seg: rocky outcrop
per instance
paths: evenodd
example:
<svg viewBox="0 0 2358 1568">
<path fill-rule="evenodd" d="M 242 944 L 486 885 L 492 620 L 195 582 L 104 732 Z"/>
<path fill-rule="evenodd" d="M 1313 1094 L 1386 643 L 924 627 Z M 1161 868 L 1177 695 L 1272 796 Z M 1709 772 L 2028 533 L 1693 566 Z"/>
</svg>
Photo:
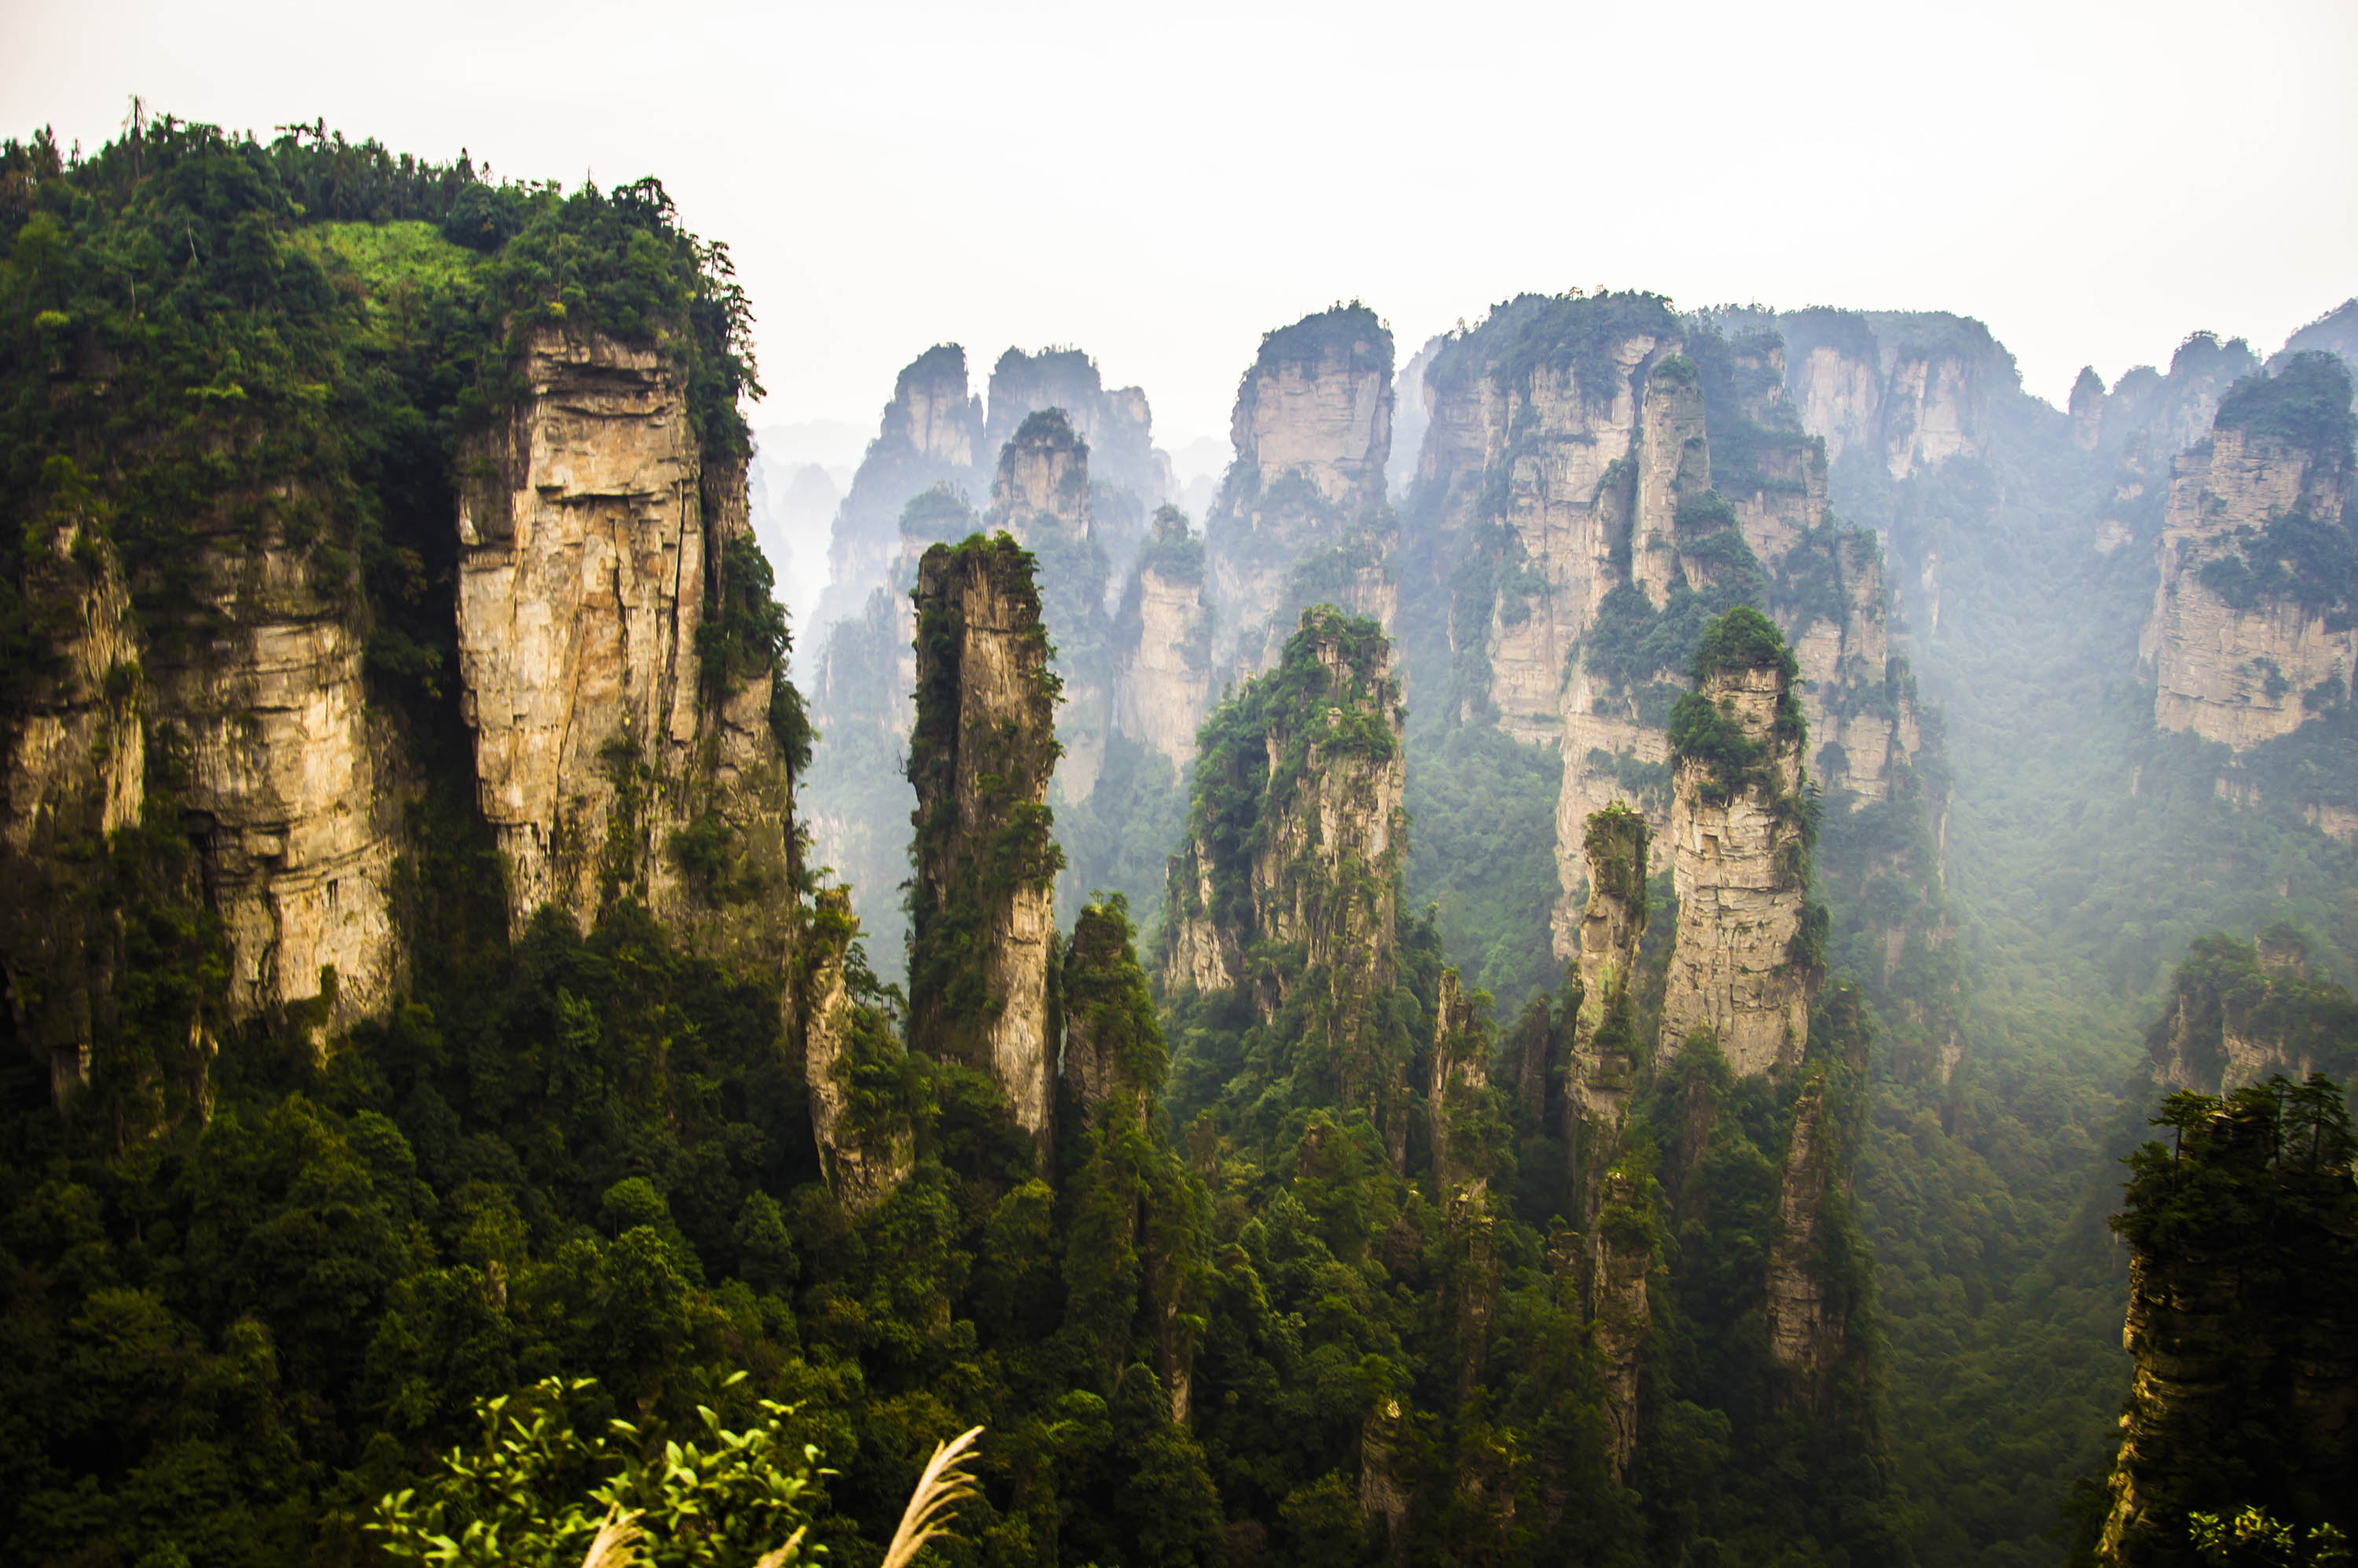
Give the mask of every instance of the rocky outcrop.
<svg viewBox="0 0 2358 1568">
<path fill-rule="evenodd" d="M 474 738 L 478 800 L 506 862 L 511 927 L 519 932 L 543 903 L 586 922 L 623 894 L 638 897 L 698 946 L 783 974 L 789 921 L 783 906 L 762 901 L 791 883 L 790 783 L 771 719 L 775 651 L 736 644 L 741 622 L 765 614 L 771 587 L 750 547 L 741 466 L 708 469 L 688 416 L 684 366 L 658 348 L 634 348 L 598 335 L 544 330 L 528 346 L 528 394 L 481 443 L 479 475 L 462 488 L 459 517 L 458 644 L 463 714 Z M 721 845 L 725 868 L 693 874 L 677 849 L 683 833 Z"/>
<path fill-rule="evenodd" d="M 1406 1130 L 1401 1065 L 1378 1047 L 1368 1022 L 1371 1000 L 1394 987 L 1396 925 L 1405 842 L 1403 708 L 1389 642 L 1376 624 L 1324 606 L 1304 611 L 1276 668 L 1224 703 L 1206 724 L 1187 837 L 1170 865 L 1163 964 L 1166 985 L 1175 990 L 1244 989 L 1269 1022 L 1305 987 L 1315 1016 L 1307 1044 L 1324 1049 L 1343 1105 L 1369 1108 L 1385 1131 L 1397 1162 L 1404 1156 Z M 1286 961 L 1251 965 L 1247 957 L 1266 946 L 1291 950 Z"/>
<path fill-rule="evenodd" d="M 27 561 L 22 598 L 34 621 L 50 631 L 52 655 L 29 672 L 5 722 L 5 770 L 0 778 L 0 881 L 12 891 L 0 903 L 0 949 L 14 1033 L 48 1071 L 56 1102 L 90 1080 L 94 1041 L 111 1022 L 116 942 L 100 898 L 107 838 L 140 821 L 146 800 L 146 731 L 141 720 L 139 643 L 119 565 L 87 518 L 67 508 Z"/>
<path fill-rule="evenodd" d="M 986 452 L 983 408 L 968 393 L 967 361 L 961 346 L 944 343 L 927 351 L 902 371 L 881 418 L 879 434 L 866 453 L 835 521 L 829 546 L 829 580 L 813 633 L 822 633 L 836 622 L 858 612 L 874 589 L 886 585 L 887 569 L 899 542 L 896 525 L 908 501 L 936 484 L 965 485 Z"/>
<path fill-rule="evenodd" d="M 2159 1087 L 2222 1096 L 2279 1073 L 2304 1080 L 2339 1043 L 2358 1033 L 2358 1004 L 2343 988 L 2312 972 L 2307 941 L 2292 926 L 2278 924 L 2250 943 L 2220 932 L 2196 938 L 2174 973 L 2171 1000 L 2147 1037 L 2154 1080 Z"/>
<path fill-rule="evenodd" d="M 1183 776 L 1194 755 L 1196 732 L 1210 702 L 1213 614 L 1205 594 L 1204 546 L 1177 508 L 1160 508 L 1115 620 L 1114 724 L 1120 732 L 1169 757 Z"/>
<path fill-rule="evenodd" d="M 1639 1434 L 1642 1355 L 1650 1334 L 1650 1279 L 1656 1262 L 1654 1227 L 1639 1179 L 1617 1169 L 1602 1173 L 1595 1194 L 1596 1208 L 1588 1257 L 1588 1309 L 1601 1366 L 1608 1455 L 1617 1481 L 1626 1481 Z"/>
<path fill-rule="evenodd" d="M 908 773 L 917 799 L 909 991 L 912 1047 L 990 1074 L 1005 1095 L 1013 1120 L 1045 1150 L 1052 1131 L 1052 1078 L 1055 1065 L 1050 1006 L 1053 882 L 1061 862 L 1045 799 L 1057 754 L 1055 727 L 1055 687 L 1031 557 L 1004 534 L 929 549 L 920 564 L 915 592 L 916 708 Z"/>
<path fill-rule="evenodd" d="M 1443 970 L 1436 1005 L 1428 1101 L 1435 1191 L 1444 1217 L 1445 1254 L 1457 1357 L 1457 1392 L 1462 1401 L 1482 1377 L 1498 1290 L 1498 1258 L 1488 1190 L 1488 1034 L 1455 968 Z"/>
<path fill-rule="evenodd" d="M 995 363 L 989 382 L 989 412 L 980 453 L 1000 451 L 1033 415 L 1052 408 L 1060 411 L 1089 454 L 1089 478 L 1095 529 L 1109 562 L 1123 569 L 1146 532 L 1150 512 L 1174 487 L 1167 457 L 1153 448 L 1151 406 L 1141 387 L 1106 388 L 1096 362 L 1078 349 L 1044 350 L 1035 354 L 1011 348 Z"/>
<path fill-rule="evenodd" d="M 1384 503 L 1384 472 L 1390 448 L 1393 363 L 1391 337 L 1370 310 L 1355 304 L 1314 315 L 1267 336 L 1239 387 L 1230 431 L 1235 456 L 1206 524 L 1207 562 L 1222 619 L 1217 634 L 1216 666 L 1246 676 L 1272 664 L 1299 608 L 1324 601 L 1390 626 L 1398 605 L 1391 563 L 1398 525 Z"/>
<path fill-rule="evenodd" d="M 1801 752 L 1806 728 L 1791 688 L 1797 667 L 1771 625 L 1755 612 L 1738 609 L 1714 625 L 1697 656 L 1698 690 L 1682 697 L 1672 717 L 1674 782 L 1670 832 L 1679 917 L 1661 1011 L 1660 1049 L 1670 1054 L 1693 1033 L 1708 1031 L 1740 1076 L 1790 1070 L 1801 1058 L 1818 968 L 1804 935 L 1808 914 Z"/>
<path fill-rule="evenodd" d="M 1781 1175 L 1778 1220 L 1767 1266 L 1763 1301 L 1764 1321 L 1771 1360 L 1812 1387 L 1823 1378 L 1841 1345 L 1844 1329 L 1842 1309 L 1826 1287 L 1823 1261 L 1826 1243 L 1827 1201 L 1833 1189 L 1833 1162 L 1828 1143 L 1826 1083 L 1822 1076 L 1805 1083 L 1794 1108 L 1791 1135 Z"/>
<path fill-rule="evenodd" d="M 903 1180 L 914 1162 L 912 1130 L 904 1111 L 855 1109 L 855 1057 L 860 1052 L 894 1049 L 882 1016 L 852 994 L 848 971 L 850 946 L 860 935 L 848 889 L 838 886 L 821 889 L 814 900 L 813 918 L 806 933 L 793 1019 L 798 1030 L 815 1141 L 830 1191 L 855 1216 L 874 1208 Z"/>
<path fill-rule="evenodd" d="M 2274 1094 L 2248 1091 L 2224 1101 L 2172 1102 L 2164 1108 L 2172 1141 L 2149 1144 L 2133 1157 L 2125 1210 L 2111 1223 L 2129 1243 L 2129 1291 L 2123 1338 L 2135 1368 L 2095 1561 L 2125 1568 L 2189 1568 L 2206 1560 L 2189 1539 L 2187 1514 L 2200 1509 L 2225 1519 L 2255 1507 L 2303 1535 L 2320 1522 L 2348 1530 L 2354 1523 L 2349 1477 L 2358 1459 L 2358 1197 L 2347 1162 L 2350 1127 L 2338 1088 L 2320 1078 Z"/>
<path fill-rule="evenodd" d="M 1979 456 L 1987 441 L 1986 423 L 1994 397 L 2015 383 L 2012 362 L 1981 322 L 1942 312 L 1858 312 L 1811 309 L 1779 315 L 1775 321 L 1785 341 L 1789 382 L 1804 427 L 1823 437 L 1831 463 L 1855 450 L 1868 454 L 1893 481 L 1930 471 L 1953 458 Z"/>
<path fill-rule="evenodd" d="M 2140 657 L 2156 681 L 2155 722 L 2244 750 L 2299 729 L 2308 717 L 2348 692 L 2358 669 L 2358 637 L 2344 589 L 2316 572 L 2309 535 L 2348 536 L 2342 511 L 2351 495 L 2349 374 L 2334 359 L 2320 354 L 2295 358 L 2272 381 L 2247 383 L 2222 405 L 2210 438 L 2178 460 L 2156 554 L 2161 578 L 2140 641 Z M 2297 410 L 2313 397 L 2341 414 L 2309 427 Z"/>
</svg>

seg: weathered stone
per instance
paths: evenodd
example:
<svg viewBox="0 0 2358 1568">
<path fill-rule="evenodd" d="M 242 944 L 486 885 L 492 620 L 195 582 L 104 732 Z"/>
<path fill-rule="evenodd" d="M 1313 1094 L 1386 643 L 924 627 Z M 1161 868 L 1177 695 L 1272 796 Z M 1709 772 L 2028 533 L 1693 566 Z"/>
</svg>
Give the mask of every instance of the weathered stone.
<svg viewBox="0 0 2358 1568">
<path fill-rule="evenodd" d="M 1114 689 L 1114 724 L 1121 733 L 1168 756 L 1183 777 L 1194 755 L 1196 733 L 1210 701 L 1212 611 L 1206 599 L 1201 543 L 1190 536 L 1184 515 L 1166 506 L 1154 518 L 1152 545 L 1132 579 L 1115 627 L 1119 663 Z"/>
<path fill-rule="evenodd" d="M 896 1115 L 883 1127 L 862 1127 L 852 1114 L 849 1076 L 853 1032 L 859 1022 L 846 972 L 848 951 L 860 934 L 847 887 L 820 889 L 814 902 L 814 917 L 806 934 L 794 1016 L 801 1034 L 803 1061 L 814 1135 L 826 1179 L 838 1200 L 855 1215 L 873 1209 L 905 1178 L 914 1162 L 913 1134 L 905 1117 Z"/>
<path fill-rule="evenodd" d="M 1661 1014 L 1661 1048 L 1670 1053 L 1693 1033 L 1709 1030 L 1739 1076 L 1789 1070 L 1800 1061 L 1808 1034 L 1808 1009 L 1816 974 L 1795 957 L 1806 903 L 1799 798 L 1803 774 L 1798 728 L 1779 722 L 1791 679 L 1783 667 L 1738 667 L 1711 671 L 1700 689 L 1766 757 L 1758 778 L 1724 791 L 1709 760 L 1691 758 L 1677 762 L 1670 832 L 1679 916 Z"/>
<path fill-rule="evenodd" d="M 2358 629 L 2336 628 L 2326 611 L 2285 595 L 2261 592 L 2248 609 L 2238 609 L 2202 579 L 2201 567 L 2237 549 L 2240 536 L 2297 509 L 2319 518 L 2339 518 L 2351 481 L 2339 455 L 2324 458 L 2270 437 L 2222 427 L 2178 460 L 2156 553 L 2161 579 L 2140 639 L 2140 657 L 2157 682 L 2155 722 L 2244 749 L 2298 729 L 2308 716 L 2303 695 L 2323 683 L 2339 681 L 2345 692 L 2358 673 Z"/>
<path fill-rule="evenodd" d="M 916 715 L 908 770 L 918 800 L 910 989 L 912 1046 L 990 1073 L 1005 1094 L 1014 1120 L 1046 1151 L 1051 1135 L 1055 1043 L 1050 1038 L 1049 955 L 1054 934 L 1052 888 L 1058 864 L 1045 800 L 1056 757 L 1054 678 L 1047 668 L 1047 639 L 1028 558 L 1011 536 L 930 548 L 920 564 L 916 590 Z"/>
</svg>

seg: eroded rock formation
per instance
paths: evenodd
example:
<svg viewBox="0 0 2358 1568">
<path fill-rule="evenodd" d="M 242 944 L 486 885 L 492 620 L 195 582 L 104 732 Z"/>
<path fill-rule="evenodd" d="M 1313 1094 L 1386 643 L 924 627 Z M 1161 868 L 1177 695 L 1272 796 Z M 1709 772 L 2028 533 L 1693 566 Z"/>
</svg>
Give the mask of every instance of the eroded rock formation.
<svg viewBox="0 0 2358 1568">
<path fill-rule="evenodd" d="M 1194 755 L 1196 733 L 1211 698 L 1212 610 L 1206 600 L 1203 542 L 1190 532 L 1186 517 L 1172 506 L 1160 508 L 1115 622 L 1114 723 L 1121 733 L 1169 757 L 1183 776 Z"/>
<path fill-rule="evenodd" d="M 814 634 L 858 612 L 874 589 L 887 585 L 887 569 L 898 545 L 897 524 L 909 500 L 936 484 L 965 485 L 985 453 L 983 406 L 969 395 L 965 351 L 958 344 L 943 344 L 928 350 L 900 373 L 892 399 L 882 411 L 879 433 L 866 453 L 834 523 L 829 547 L 829 579 Z"/>
<path fill-rule="evenodd" d="M 2222 404 L 2211 438 L 2186 452 L 2177 462 L 2156 556 L 2161 579 L 2140 640 L 2140 656 L 2157 682 L 2155 719 L 2163 728 L 2187 730 L 2242 751 L 2299 729 L 2312 713 L 2345 697 L 2358 671 L 2358 639 L 2344 596 L 2309 569 L 2304 535 L 2341 528 L 2351 491 L 2348 416 L 2310 430 L 2291 417 L 2288 400 L 2309 393 L 2347 410 L 2351 380 L 2338 362 L 2320 354 L 2295 358 L 2273 381 Z"/>
<path fill-rule="evenodd" d="M 798 1029 L 814 1136 L 828 1186 L 851 1213 L 863 1214 L 882 1201 L 905 1178 L 914 1161 L 912 1131 L 905 1114 L 896 1108 L 878 1115 L 855 1109 L 855 1056 L 860 1051 L 897 1051 L 882 1016 L 852 994 L 847 968 L 850 946 L 860 935 L 848 888 L 822 888 L 814 900 L 813 918 L 806 934 L 793 1018 Z"/>
<path fill-rule="evenodd" d="M 525 362 L 530 392 L 482 441 L 483 474 L 462 487 L 459 518 L 458 649 L 464 715 L 474 737 L 478 798 L 507 864 L 510 925 L 519 932 L 541 904 L 553 904 L 584 923 L 627 892 L 703 946 L 783 972 L 788 923 L 781 906 L 759 901 L 791 881 L 790 783 L 773 728 L 771 680 L 731 669 L 739 662 L 766 667 L 767 650 L 731 650 L 732 615 L 759 615 L 771 587 L 733 573 L 731 546 L 749 542 L 741 465 L 708 469 L 688 416 L 684 367 L 657 348 L 637 349 L 603 337 L 546 329 L 533 339 Z M 724 846 L 725 867 L 693 876 L 673 847 L 691 828 Z"/>
<path fill-rule="evenodd" d="M 1111 701 L 1110 635 L 1104 606 L 1109 571 L 1106 552 L 1096 530 L 1092 508 L 1091 452 L 1061 409 L 1051 407 L 1031 413 L 1002 445 L 986 525 L 1007 532 L 1035 555 L 1044 616 L 1055 631 L 1055 667 L 1065 690 L 1056 727 L 1063 749 L 1057 783 L 1066 799 L 1085 800 L 1094 788 L 1105 754 Z"/>
<path fill-rule="evenodd" d="M 1299 608 L 1324 600 L 1390 627 L 1398 603 L 1391 560 L 1398 525 L 1384 503 L 1384 472 L 1390 448 L 1393 365 L 1391 336 L 1367 308 L 1352 305 L 1320 313 L 1268 335 L 1239 388 L 1230 430 L 1235 456 L 1206 524 L 1207 560 L 1222 617 L 1217 634 L 1216 667 L 1247 676 L 1273 663 Z"/>
<path fill-rule="evenodd" d="M 1660 1040 L 1667 1054 L 1697 1032 L 1711 1031 L 1730 1065 L 1742 1076 L 1790 1069 L 1801 1061 L 1818 969 L 1803 935 L 1808 912 L 1801 753 L 1805 730 L 1792 689 L 1796 665 L 1771 625 L 1755 612 L 1738 609 L 1714 626 L 1698 654 L 1699 686 L 1673 712 L 1674 778 L 1670 833 L 1679 916 L 1661 1013 Z"/>
<path fill-rule="evenodd" d="M 1045 1148 L 1051 1134 L 1055 1054 L 1050 1018 L 1052 888 L 1060 863 L 1045 797 L 1058 752 L 1054 730 L 1056 690 L 1030 555 L 1004 534 L 927 550 L 915 585 L 916 711 L 908 773 L 917 798 L 910 984 L 913 1047 L 990 1073 L 1003 1090 L 1015 1122 Z"/>
<path fill-rule="evenodd" d="M 1398 1064 L 1376 1051 L 1365 1021 L 1371 998 L 1392 988 L 1401 868 L 1405 849 L 1403 708 L 1388 641 L 1377 625 L 1324 605 L 1305 611 L 1277 667 L 1222 705 L 1206 729 L 1211 743 L 1197 765 L 1196 809 L 1170 871 L 1163 969 L 1173 989 L 1247 989 L 1264 1020 L 1273 1021 L 1301 987 L 1313 992 L 1313 1035 L 1327 1050 L 1343 1104 L 1368 1107 L 1378 1117 L 1398 1161 L 1406 1149 Z M 1299 961 L 1250 967 L 1246 957 L 1260 943 L 1289 947 Z"/>
</svg>

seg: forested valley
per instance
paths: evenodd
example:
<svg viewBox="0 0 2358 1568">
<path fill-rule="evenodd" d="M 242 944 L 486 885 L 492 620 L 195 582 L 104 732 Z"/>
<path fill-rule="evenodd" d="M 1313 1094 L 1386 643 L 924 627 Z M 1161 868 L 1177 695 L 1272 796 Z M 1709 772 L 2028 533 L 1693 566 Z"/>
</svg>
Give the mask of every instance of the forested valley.
<svg viewBox="0 0 2358 1568">
<path fill-rule="evenodd" d="M 2341 1090 L 2358 1055 L 2357 300 L 2269 350 L 2192 330 L 2171 361 L 2040 402 L 1981 322 L 1949 314 L 1704 306 L 1635 289 L 1520 294 L 1418 345 L 1358 300 L 1272 325 L 1241 362 L 1227 467 L 1191 516 L 1141 387 L 1111 387 L 1082 350 L 1008 348 L 976 386 L 964 345 L 915 343 L 834 521 L 817 611 L 790 625 L 763 533 L 752 311 L 725 244 L 688 232 L 661 183 L 516 183 L 303 125 L 261 139 L 163 116 L 85 156 L 36 133 L 0 155 L 0 1521 L 12 1562 L 136 1565 L 581 1562 L 630 1519 L 646 1563 L 902 1564 L 903 1507 L 941 1443 L 979 1427 L 968 1494 L 921 1555 L 941 1564 L 2304 1565 L 2342 1561 L 2358 1492 L 2358 1152 Z"/>
</svg>

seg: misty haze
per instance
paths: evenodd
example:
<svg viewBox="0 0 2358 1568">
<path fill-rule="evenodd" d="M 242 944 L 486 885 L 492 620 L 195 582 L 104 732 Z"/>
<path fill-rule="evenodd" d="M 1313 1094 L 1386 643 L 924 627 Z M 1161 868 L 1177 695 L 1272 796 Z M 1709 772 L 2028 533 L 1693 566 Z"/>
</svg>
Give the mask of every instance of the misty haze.
<svg viewBox="0 0 2358 1568">
<path fill-rule="evenodd" d="M 0 28 L 0 1558 L 53 1568 L 430 1563 L 585 1568 L 2330 1568 L 2358 1526 L 2358 17 L 2337 5 L 1966 9 L 938 5 L 360 11 L 17 0 Z"/>
</svg>

